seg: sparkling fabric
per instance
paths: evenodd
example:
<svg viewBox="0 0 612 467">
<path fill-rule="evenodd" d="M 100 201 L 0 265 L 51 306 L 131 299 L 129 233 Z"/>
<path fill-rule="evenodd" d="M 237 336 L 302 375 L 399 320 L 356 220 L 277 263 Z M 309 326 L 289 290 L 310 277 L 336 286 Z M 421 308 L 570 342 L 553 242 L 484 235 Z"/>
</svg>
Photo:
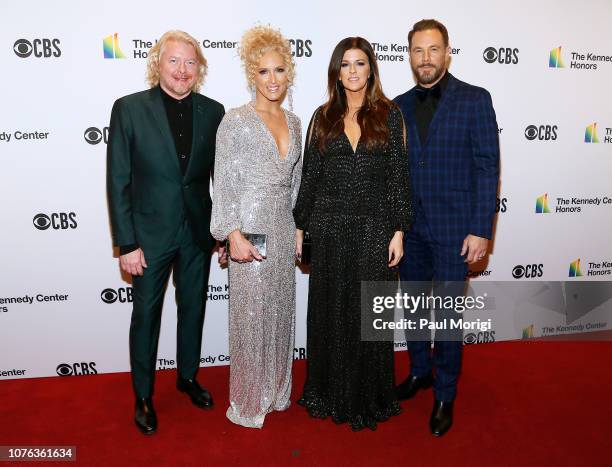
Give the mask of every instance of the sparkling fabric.
<svg viewBox="0 0 612 467">
<path fill-rule="evenodd" d="M 211 233 L 217 240 L 223 240 L 236 229 L 246 233 L 267 234 L 267 258 L 260 262 L 256 261 L 241 264 L 230 260 L 229 271 L 230 406 L 226 415 L 232 422 L 249 427 L 261 428 L 266 414 L 274 410 L 286 410 L 290 403 L 291 381 L 295 320 L 295 226 L 292 213 L 301 177 L 301 124 L 299 118 L 290 111 L 285 110 L 291 140 L 285 159 L 281 159 L 274 137 L 250 103 L 227 112 L 217 131 Z"/>
<path fill-rule="evenodd" d="M 360 141 L 355 152 L 344 134 L 328 143 L 323 155 L 316 147 L 317 142 L 315 134 L 305 153 L 303 177 L 294 213 L 297 227 L 311 232 L 312 251 L 307 323 L 307 378 L 300 404 L 306 407 L 311 416 L 319 418 L 331 417 L 335 423 L 348 422 L 355 431 L 367 427 L 375 429 L 377 423 L 399 413 L 400 407 L 394 394 L 393 342 L 362 342 L 360 338 L 360 281 L 394 280 L 397 272 L 387 267 L 389 243 L 395 231 L 407 229 L 413 218 L 407 155 L 403 139 L 403 118 L 398 108 L 392 108 L 388 118 L 390 137 L 384 146 L 369 151 Z M 316 113 L 312 127 L 317 125 Z"/>
</svg>

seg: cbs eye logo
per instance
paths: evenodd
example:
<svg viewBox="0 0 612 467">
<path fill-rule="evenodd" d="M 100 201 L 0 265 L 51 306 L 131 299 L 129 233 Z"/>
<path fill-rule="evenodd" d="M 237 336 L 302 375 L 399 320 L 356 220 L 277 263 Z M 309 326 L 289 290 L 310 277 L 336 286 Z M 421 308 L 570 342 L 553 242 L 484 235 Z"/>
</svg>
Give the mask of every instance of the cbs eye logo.
<svg viewBox="0 0 612 467">
<path fill-rule="evenodd" d="M 73 374 L 73 370 L 71 366 L 67 364 L 63 363 L 59 365 L 58 366 L 56 370 L 56 371 L 59 376 L 69 376 Z"/>
<path fill-rule="evenodd" d="M 101 293 L 101 297 L 102 301 L 108 304 L 114 303 L 117 300 L 118 296 L 117 292 L 113 289 L 107 288 L 108 289 L 104 289 Z"/>
<path fill-rule="evenodd" d="M 57 230 L 76 229 L 77 225 L 76 216 L 75 212 L 65 213 L 52 213 L 50 216 L 43 213 L 36 214 L 33 219 L 33 224 L 36 229 L 41 230 L 46 230 L 50 228 Z"/>
<path fill-rule="evenodd" d="M 28 41 L 24 39 L 19 39 L 14 43 L 13 49 L 16 55 L 22 58 L 26 58 L 30 56 L 33 50 L 32 44 Z"/>
<path fill-rule="evenodd" d="M 101 299 L 104 303 L 111 304 L 115 303 L 117 300 L 121 303 L 131 303 L 133 300 L 133 291 L 132 287 L 123 287 L 116 290 L 109 288 L 104 289 L 101 293 Z"/>
<path fill-rule="evenodd" d="M 84 138 L 86 142 L 92 145 L 96 145 L 103 141 L 108 144 L 108 132 L 109 128 L 105 127 L 101 130 L 96 127 L 88 127 L 84 132 Z"/>
<path fill-rule="evenodd" d="M 464 339 L 464 343 L 470 345 L 470 344 L 474 344 L 477 342 L 477 338 L 476 334 L 472 333 L 469 333 L 465 335 Z"/>
<path fill-rule="evenodd" d="M 525 270 L 524 266 L 518 265 L 514 267 L 512 273 L 513 277 L 516 279 L 522 278 L 525 274 Z"/>
<path fill-rule="evenodd" d="M 36 215 L 35 215 L 33 219 L 33 226 L 40 230 L 46 230 L 50 227 L 51 223 L 51 219 L 47 215 L 40 213 Z"/>
<path fill-rule="evenodd" d="M 31 41 L 24 39 L 18 39 L 13 46 L 14 53 L 21 58 L 27 58 L 33 55 L 38 58 L 42 58 L 61 57 L 61 51 L 59 47 L 60 41 L 59 39 L 44 39 L 35 39 Z"/>
</svg>

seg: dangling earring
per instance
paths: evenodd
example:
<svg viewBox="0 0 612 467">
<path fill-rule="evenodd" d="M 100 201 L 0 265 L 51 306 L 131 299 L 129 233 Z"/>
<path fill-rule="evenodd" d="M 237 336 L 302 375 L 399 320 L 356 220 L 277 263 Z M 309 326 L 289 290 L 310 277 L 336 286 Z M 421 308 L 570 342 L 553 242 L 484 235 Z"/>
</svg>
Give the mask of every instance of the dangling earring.
<svg viewBox="0 0 612 467">
<path fill-rule="evenodd" d="M 251 85 L 250 88 L 251 97 L 251 101 L 254 102 L 256 101 L 256 87 L 253 85 Z"/>
<path fill-rule="evenodd" d="M 290 111 L 293 112 L 293 85 L 289 86 L 287 93 L 288 104 L 289 108 Z"/>
</svg>

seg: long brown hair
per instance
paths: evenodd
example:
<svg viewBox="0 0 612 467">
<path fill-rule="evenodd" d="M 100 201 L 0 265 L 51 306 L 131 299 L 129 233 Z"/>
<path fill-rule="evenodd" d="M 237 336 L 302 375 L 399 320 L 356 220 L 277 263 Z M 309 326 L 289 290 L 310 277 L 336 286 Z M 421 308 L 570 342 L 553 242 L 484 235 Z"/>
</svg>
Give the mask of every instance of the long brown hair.
<svg viewBox="0 0 612 467">
<path fill-rule="evenodd" d="M 348 110 L 346 93 L 339 79 L 342 60 L 346 51 L 352 49 L 358 49 L 364 52 L 368 59 L 370 67 L 370 76 L 368 80 L 363 104 L 357 114 L 357 121 L 361 130 L 361 140 L 368 149 L 385 143 L 389 135 L 387 120 L 388 113 L 393 104 L 384 94 L 382 89 L 375 55 L 371 44 L 365 39 L 361 37 L 349 37 L 339 41 L 332 54 L 328 69 L 328 100 L 323 106 L 317 119 L 316 132 L 319 149 L 323 151 L 328 141 L 340 136 L 344 130 L 344 117 Z"/>
</svg>

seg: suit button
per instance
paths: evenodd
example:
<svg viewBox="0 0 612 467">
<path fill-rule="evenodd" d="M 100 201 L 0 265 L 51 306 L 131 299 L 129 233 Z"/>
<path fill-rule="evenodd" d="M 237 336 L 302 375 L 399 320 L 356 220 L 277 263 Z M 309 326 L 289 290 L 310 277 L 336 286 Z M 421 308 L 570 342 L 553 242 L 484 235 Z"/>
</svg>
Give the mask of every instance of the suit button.
<svg viewBox="0 0 612 467">
<path fill-rule="evenodd" d="M 180 157 L 181 159 L 185 159 L 187 157 L 185 155 L 181 155 Z"/>
<path fill-rule="evenodd" d="M 425 161 L 419 161 L 418 163 L 418 167 L 424 167 L 426 165 Z"/>
<path fill-rule="evenodd" d="M 184 185 L 185 190 L 186 189 L 189 189 L 190 187 L 190 185 Z"/>
</svg>

